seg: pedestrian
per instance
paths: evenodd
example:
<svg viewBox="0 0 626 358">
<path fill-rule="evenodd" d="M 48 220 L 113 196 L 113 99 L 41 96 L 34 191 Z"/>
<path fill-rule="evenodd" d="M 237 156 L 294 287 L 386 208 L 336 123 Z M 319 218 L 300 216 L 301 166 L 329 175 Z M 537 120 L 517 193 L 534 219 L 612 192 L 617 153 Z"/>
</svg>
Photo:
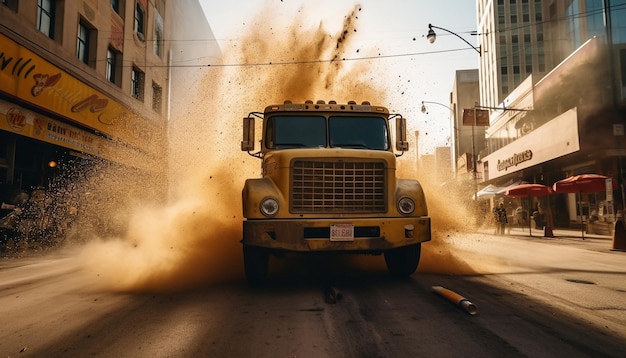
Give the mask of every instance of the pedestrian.
<svg viewBox="0 0 626 358">
<path fill-rule="evenodd" d="M 494 208 L 494 215 L 497 227 L 496 228 L 496 234 L 499 235 L 504 235 L 506 226 L 508 223 L 506 208 L 504 207 L 504 203 L 500 202 L 498 206 Z"/>
<path fill-rule="evenodd" d="M 543 210 L 541 207 L 540 203 L 538 202 L 533 213 L 533 219 L 535 222 L 535 228 L 541 230 L 544 228 L 545 224 L 545 215 Z"/>
</svg>

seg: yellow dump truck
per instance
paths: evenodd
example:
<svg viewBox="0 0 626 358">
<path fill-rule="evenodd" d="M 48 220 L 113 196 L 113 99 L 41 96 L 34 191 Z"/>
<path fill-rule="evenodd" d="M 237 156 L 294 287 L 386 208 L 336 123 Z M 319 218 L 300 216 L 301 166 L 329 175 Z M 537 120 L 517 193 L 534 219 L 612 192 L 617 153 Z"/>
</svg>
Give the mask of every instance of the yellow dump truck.
<svg viewBox="0 0 626 358">
<path fill-rule="evenodd" d="M 383 255 L 389 272 L 396 276 L 407 276 L 415 272 L 419 263 L 422 243 L 431 239 L 431 228 L 424 191 L 416 179 L 401 179 L 396 177 L 396 158 L 408 150 L 406 119 L 399 114 L 390 114 L 386 107 L 372 105 L 368 102 L 339 104 L 334 101 L 295 103 L 286 100 L 283 104 L 267 106 L 263 112 L 251 112 L 243 121 L 243 138 L 240 149 L 261 160 L 261 177 L 246 180 L 242 193 L 243 221 L 243 253 L 246 278 L 252 285 L 266 281 L 270 254 L 278 257 L 291 252 L 338 252 Z M 261 151 L 255 152 L 255 118 L 262 121 Z M 393 148 L 390 122 L 395 119 L 395 152 Z"/>
</svg>

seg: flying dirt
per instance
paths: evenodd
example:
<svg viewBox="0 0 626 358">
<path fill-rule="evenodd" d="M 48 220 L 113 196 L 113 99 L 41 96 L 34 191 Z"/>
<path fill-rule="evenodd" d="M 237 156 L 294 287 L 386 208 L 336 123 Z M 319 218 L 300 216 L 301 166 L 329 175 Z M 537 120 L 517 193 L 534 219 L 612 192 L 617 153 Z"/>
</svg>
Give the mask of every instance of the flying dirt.
<svg viewBox="0 0 626 358">
<path fill-rule="evenodd" d="M 389 79 L 385 87 L 372 79 L 385 76 L 384 66 L 374 61 L 344 61 L 348 51 L 355 51 L 350 42 L 357 32 L 359 14 L 366 10 L 357 5 L 344 19 L 342 28 L 329 34 L 321 22 L 317 28 L 305 29 L 295 24 L 287 32 L 277 32 L 264 22 L 252 26 L 238 47 L 224 49 L 224 62 L 239 66 L 212 66 L 196 70 L 202 78 L 198 89 L 188 89 L 185 99 L 170 105 L 185 108 L 184 115 L 171 119 L 168 134 L 169 147 L 168 168 L 150 178 L 140 177 L 136 173 L 108 172 L 106 167 L 91 178 L 98 184 L 101 199 L 88 210 L 93 218 L 106 212 L 115 217 L 115 229 L 107 233 L 83 238 L 84 246 L 80 255 L 88 282 L 104 290 L 131 292 L 180 290 L 244 277 L 240 239 L 242 233 L 241 191 L 246 177 L 259 177 L 257 160 L 238 150 L 241 135 L 240 122 L 250 109 L 262 109 L 266 104 L 281 103 L 286 99 L 303 102 L 308 99 L 336 100 L 340 103 L 368 101 L 398 110 L 416 103 L 392 103 L 391 88 L 401 87 L 400 79 Z M 417 178 L 424 185 L 433 227 L 433 241 L 423 244 L 421 264 L 417 271 L 456 274 L 472 273 L 472 269 L 446 249 L 446 241 L 460 233 L 469 230 L 465 205 L 452 194 L 441 195 L 440 184 L 428 175 L 436 168 L 416 169 L 415 156 L 406 155 L 399 160 L 399 172 L 405 177 Z M 381 255 L 350 260 L 355 264 L 370 267 L 385 267 Z M 150 194 L 165 187 L 162 181 L 166 176 L 169 187 L 164 201 L 152 200 L 147 204 L 138 198 L 155 198 Z M 298 13 L 292 23 L 298 24 L 303 12 Z"/>
</svg>

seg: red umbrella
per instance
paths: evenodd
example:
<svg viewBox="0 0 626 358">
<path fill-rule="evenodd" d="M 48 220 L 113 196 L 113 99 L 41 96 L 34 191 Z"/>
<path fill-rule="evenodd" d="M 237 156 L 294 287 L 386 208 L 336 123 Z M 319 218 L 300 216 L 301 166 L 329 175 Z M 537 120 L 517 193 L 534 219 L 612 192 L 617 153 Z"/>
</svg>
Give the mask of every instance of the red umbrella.
<svg viewBox="0 0 626 358">
<path fill-rule="evenodd" d="M 521 184 L 507 189 L 505 195 L 517 198 L 525 197 L 530 196 L 543 196 L 551 194 L 554 191 L 548 186 L 540 184 Z"/>
<path fill-rule="evenodd" d="M 598 192 L 605 191 L 607 179 L 611 179 L 612 186 L 616 188 L 616 180 L 609 177 L 597 174 L 583 174 L 572 176 L 556 182 L 553 186 L 553 190 L 558 193 L 563 193 Z"/>
<path fill-rule="evenodd" d="M 529 206 L 531 205 L 530 200 L 530 196 L 545 196 L 551 194 L 553 189 L 548 186 L 540 184 L 527 184 L 521 184 L 511 187 L 506 190 L 505 195 L 516 198 L 529 197 Z M 532 235 L 532 230 L 531 225 L 529 219 L 529 231 L 531 237 Z"/>
<path fill-rule="evenodd" d="M 608 180 L 614 189 L 617 185 L 615 179 L 603 175 L 595 174 L 582 174 L 569 177 L 556 182 L 553 185 L 553 190 L 558 193 L 582 193 L 601 192 L 606 190 Z M 584 230 L 585 224 L 582 218 L 582 203 L 580 203 L 581 208 L 580 209 L 582 228 L 582 238 L 584 241 Z M 583 199 L 579 199 L 580 202 Z"/>
</svg>

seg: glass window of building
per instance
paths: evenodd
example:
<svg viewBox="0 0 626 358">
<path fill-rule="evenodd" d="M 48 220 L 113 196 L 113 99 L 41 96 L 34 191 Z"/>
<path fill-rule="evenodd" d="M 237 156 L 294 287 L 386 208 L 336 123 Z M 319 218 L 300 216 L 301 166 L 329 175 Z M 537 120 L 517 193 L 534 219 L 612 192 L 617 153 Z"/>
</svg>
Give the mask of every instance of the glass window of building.
<svg viewBox="0 0 626 358">
<path fill-rule="evenodd" d="M 77 58 L 86 64 L 89 64 L 90 39 L 91 35 L 91 31 L 81 19 L 78 26 L 77 43 Z"/>
<path fill-rule="evenodd" d="M 133 67 L 131 71 L 131 95 L 135 98 L 139 100 L 143 101 L 144 96 L 144 92 L 143 88 L 144 84 L 144 73 L 136 67 Z"/>
<path fill-rule="evenodd" d="M 615 1 L 611 1 L 611 20 L 612 24 L 611 28 L 611 32 L 613 44 L 626 44 L 626 0 L 621 0 L 617 1 L 613 0 Z"/>
<path fill-rule="evenodd" d="M 619 51 L 620 69 L 621 74 L 622 92 L 622 101 L 626 99 L 626 49 L 622 49 Z"/>
<path fill-rule="evenodd" d="M 55 5 L 55 1 L 51 0 L 38 0 L 37 15 L 37 27 L 39 31 L 40 31 L 50 38 L 54 38 L 54 25 Z"/>
<path fill-rule="evenodd" d="M 161 112 L 162 104 L 162 87 L 157 84 L 157 83 L 153 82 L 152 85 L 152 109 L 156 112 L 160 113 Z"/>
<path fill-rule="evenodd" d="M 120 7 L 119 0 L 110 0 L 112 9 L 117 13 L 119 14 L 119 9 Z"/>
<path fill-rule="evenodd" d="M 137 3 L 136 4 L 135 14 L 134 21 L 134 30 L 140 40 L 143 41 L 145 40 L 145 10 L 141 4 Z"/>
<path fill-rule="evenodd" d="M 18 0 L 0 0 L 0 4 L 7 6 L 9 8 L 14 11 L 17 11 Z"/>
<path fill-rule="evenodd" d="M 106 66 L 106 76 L 107 80 L 113 83 L 119 84 L 118 66 L 119 60 L 119 53 L 110 47 L 107 49 Z"/>
<path fill-rule="evenodd" d="M 159 12 L 155 9 L 154 32 L 153 38 L 154 42 L 154 52 L 157 56 L 162 57 L 163 55 L 163 20 Z"/>
</svg>

